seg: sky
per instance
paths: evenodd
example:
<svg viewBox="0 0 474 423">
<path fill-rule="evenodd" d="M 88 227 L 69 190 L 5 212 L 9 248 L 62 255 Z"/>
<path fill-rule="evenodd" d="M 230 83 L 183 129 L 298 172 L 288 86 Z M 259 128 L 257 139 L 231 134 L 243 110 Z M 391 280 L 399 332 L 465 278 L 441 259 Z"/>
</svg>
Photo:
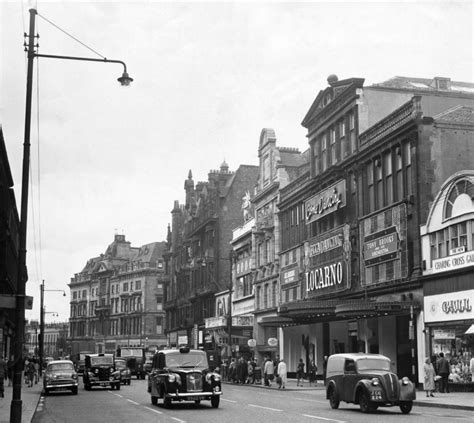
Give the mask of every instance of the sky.
<svg viewBox="0 0 474 423">
<path fill-rule="evenodd" d="M 69 284 L 72 277 L 83 269 L 88 259 L 104 253 L 116 233 L 124 234 L 134 247 L 165 239 L 174 201 L 184 202 L 184 182 L 191 169 L 194 181 L 206 181 L 209 170 L 218 169 L 225 159 L 232 171 L 242 164 L 258 165 L 258 142 L 262 128 L 274 128 L 279 146 L 308 149 L 306 131 L 300 124 L 319 91 L 327 87 L 327 77 L 334 73 L 341 79 L 356 77 L 365 78 L 365 85 L 382 82 L 396 76 L 432 78 L 439 75 L 457 81 L 473 82 L 473 1 L 326 1 L 286 2 L 236 1 L 232 2 L 128 1 L 0 1 L 0 119 L 12 171 L 17 205 L 20 210 L 27 60 L 22 43 L 29 26 L 29 8 L 37 8 L 38 53 L 123 60 L 134 83 L 124 88 L 116 80 L 122 73 L 122 65 L 41 58 L 35 59 L 33 91 L 29 204 L 27 240 L 28 294 L 34 297 L 34 309 L 26 312 L 26 319 L 39 319 L 40 283 L 45 280 L 45 322 L 66 321 L 69 317 Z"/>
</svg>

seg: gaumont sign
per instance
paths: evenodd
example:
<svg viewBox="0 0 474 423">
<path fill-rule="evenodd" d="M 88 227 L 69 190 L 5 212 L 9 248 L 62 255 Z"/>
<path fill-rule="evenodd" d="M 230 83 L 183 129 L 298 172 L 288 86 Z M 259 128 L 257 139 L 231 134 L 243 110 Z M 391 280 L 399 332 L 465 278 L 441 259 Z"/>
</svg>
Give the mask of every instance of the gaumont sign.
<svg viewBox="0 0 474 423">
<path fill-rule="evenodd" d="M 305 215 L 307 224 L 311 223 L 337 210 L 346 205 L 346 184 L 345 180 L 342 180 L 312 197 L 305 202 Z"/>
<path fill-rule="evenodd" d="M 437 322 L 458 320 L 473 319 L 474 317 L 473 305 L 474 301 L 474 289 L 464 291 L 428 296 L 424 298 L 424 308 L 425 322 Z"/>
<path fill-rule="evenodd" d="M 437 273 L 449 271 L 458 269 L 470 266 L 474 266 L 474 251 L 468 251 L 470 252 L 455 255 L 438 259 L 432 261 L 432 272 Z"/>
</svg>

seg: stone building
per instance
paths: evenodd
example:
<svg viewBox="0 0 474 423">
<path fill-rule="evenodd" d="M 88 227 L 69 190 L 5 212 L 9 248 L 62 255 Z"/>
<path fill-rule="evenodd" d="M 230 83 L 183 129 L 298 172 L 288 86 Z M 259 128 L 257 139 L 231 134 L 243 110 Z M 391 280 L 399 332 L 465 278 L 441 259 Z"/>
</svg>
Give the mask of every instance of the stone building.
<svg viewBox="0 0 474 423">
<path fill-rule="evenodd" d="M 185 204 L 175 201 L 172 216 L 170 259 L 170 282 L 166 292 L 167 334 L 170 345 L 185 344 L 206 348 L 216 348 L 216 340 L 213 333 L 206 332 L 205 319 L 215 317 L 216 309 L 216 294 L 231 291 L 231 270 L 232 266 L 230 242 L 232 238 L 232 230 L 243 223 L 242 198 L 256 183 L 258 167 L 243 164 L 234 172 L 229 170 L 228 166 L 224 161 L 219 170 L 209 171 L 207 181 L 194 183 L 191 170 L 184 185 L 185 193 Z M 227 336 L 225 332 L 227 326 L 219 325 L 223 337 Z"/>
<path fill-rule="evenodd" d="M 165 276 L 163 255 L 166 242 L 155 242 L 136 247 L 132 247 L 130 242 L 125 240 L 125 235 L 115 235 L 114 240 L 100 256 L 89 259 L 81 272 L 74 275 L 69 285 L 71 292 L 70 335 L 71 355 L 80 351 L 113 352 L 120 346 L 140 346 L 157 348 L 167 342 L 164 334 L 165 314 L 163 309 Z"/>
</svg>

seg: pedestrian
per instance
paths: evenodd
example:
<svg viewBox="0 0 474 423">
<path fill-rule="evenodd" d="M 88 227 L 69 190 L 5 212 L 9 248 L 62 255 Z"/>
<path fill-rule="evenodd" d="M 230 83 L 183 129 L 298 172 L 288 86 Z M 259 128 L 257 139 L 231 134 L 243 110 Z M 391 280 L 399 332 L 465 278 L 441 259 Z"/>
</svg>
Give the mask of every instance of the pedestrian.
<svg viewBox="0 0 474 423">
<path fill-rule="evenodd" d="M 301 357 L 297 366 L 297 372 L 296 370 L 297 380 L 297 386 L 300 386 L 300 382 L 302 387 L 303 385 L 304 373 L 304 369 L 305 365 L 302 358 Z"/>
<path fill-rule="evenodd" d="M 308 375 L 309 383 L 310 387 L 312 384 L 316 385 L 316 378 L 317 370 L 317 366 L 314 361 L 315 360 L 311 360 L 308 370 Z"/>
<path fill-rule="evenodd" d="M 35 384 L 37 384 L 39 380 L 40 375 L 39 372 L 40 367 L 39 363 L 39 359 L 35 357 L 33 363 L 34 361 L 35 373 Z"/>
<path fill-rule="evenodd" d="M 279 388 L 285 389 L 287 380 L 287 367 L 286 362 L 282 359 L 278 362 L 277 372 L 279 379 Z"/>
<path fill-rule="evenodd" d="M 7 375 L 7 364 L 5 360 L 4 361 L 3 356 L 4 355 L 0 354 L 0 398 L 4 398 L 4 380 Z"/>
<path fill-rule="evenodd" d="M 471 381 L 474 382 L 474 356 L 473 356 L 470 361 L 470 365 Z"/>
<path fill-rule="evenodd" d="M 438 373 L 441 377 L 440 384 L 440 392 L 447 393 L 449 393 L 448 379 L 450 372 L 450 366 L 448 360 L 444 357 L 444 353 L 440 351 L 439 356 L 440 357 L 437 362 Z"/>
<path fill-rule="evenodd" d="M 8 386 L 12 386 L 13 381 L 14 367 L 14 360 L 12 355 L 12 357 L 9 361 L 8 359 L 7 367 L 8 385 Z"/>
<path fill-rule="evenodd" d="M 271 388 L 273 379 L 274 379 L 274 368 L 273 361 L 269 358 L 271 357 L 266 357 L 266 361 L 264 367 L 264 376 L 265 386 L 267 386 Z"/>
<path fill-rule="evenodd" d="M 236 363 L 234 358 L 232 358 L 229 367 L 229 381 L 234 383 L 236 378 Z"/>
<path fill-rule="evenodd" d="M 27 375 L 28 387 L 33 387 L 34 382 L 35 368 L 34 364 L 32 360 L 29 360 L 28 364 L 27 365 Z"/>
<path fill-rule="evenodd" d="M 252 360 L 248 360 L 247 365 L 247 375 L 248 375 L 246 383 L 249 384 L 255 383 L 254 382 L 254 368 L 252 364 Z"/>
<path fill-rule="evenodd" d="M 244 358 L 240 357 L 237 364 L 237 380 L 239 384 L 245 384 L 247 377 L 247 364 Z"/>
<path fill-rule="evenodd" d="M 426 396 L 429 397 L 429 396 L 434 397 L 433 392 L 435 389 L 435 371 L 430 359 L 431 358 L 426 358 L 424 368 L 424 389 L 426 392 Z"/>
</svg>

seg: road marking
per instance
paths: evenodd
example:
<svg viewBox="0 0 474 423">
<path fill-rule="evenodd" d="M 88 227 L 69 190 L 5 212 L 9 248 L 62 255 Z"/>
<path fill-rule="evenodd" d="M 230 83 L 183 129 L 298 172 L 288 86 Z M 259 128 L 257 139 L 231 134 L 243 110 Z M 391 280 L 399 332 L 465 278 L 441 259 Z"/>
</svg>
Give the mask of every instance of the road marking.
<svg viewBox="0 0 474 423">
<path fill-rule="evenodd" d="M 144 408 L 150 411 L 154 412 L 158 414 L 164 414 L 160 411 L 146 406 Z"/>
<path fill-rule="evenodd" d="M 284 410 L 278 409 L 267 407 L 251 404 L 248 404 L 248 406 L 258 408 L 265 409 L 269 410 L 282 412 Z"/>
<path fill-rule="evenodd" d="M 224 399 L 226 398 L 221 398 L 222 401 L 224 401 L 232 403 L 236 403 L 238 402 L 234 400 Z"/>
<path fill-rule="evenodd" d="M 326 421 L 330 421 L 338 423 L 346 423 L 345 421 L 337 420 L 323 417 L 319 416 L 315 416 L 311 415 L 303 414 L 303 416 L 310 418 L 324 420 Z"/>
<path fill-rule="evenodd" d="M 109 393 L 114 395 L 120 398 L 123 398 L 123 396 L 119 394 L 108 391 Z"/>
<path fill-rule="evenodd" d="M 126 400 L 129 402 L 130 402 L 135 405 L 136 405 L 140 404 L 132 400 L 128 399 Z"/>
<path fill-rule="evenodd" d="M 175 420 L 181 423 L 187 423 L 185 421 L 174 417 L 171 417 L 171 419 Z"/>
</svg>

